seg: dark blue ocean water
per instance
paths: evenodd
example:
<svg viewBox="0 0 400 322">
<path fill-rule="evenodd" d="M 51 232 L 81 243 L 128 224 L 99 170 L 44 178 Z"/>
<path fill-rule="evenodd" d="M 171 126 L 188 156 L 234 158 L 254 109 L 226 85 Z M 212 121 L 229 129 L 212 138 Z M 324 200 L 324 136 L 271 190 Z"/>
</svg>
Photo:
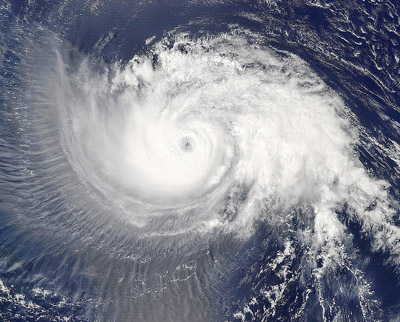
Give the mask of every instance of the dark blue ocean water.
<svg viewBox="0 0 400 322">
<path fill-rule="evenodd" d="M 104 206 L 87 210 L 84 205 L 94 203 L 89 187 L 85 195 L 76 189 L 67 163 L 61 161 L 62 153 L 58 146 L 56 121 L 51 116 L 38 113 L 28 104 L 37 91 L 36 80 L 52 72 L 52 61 L 44 53 L 57 46 L 68 59 L 68 72 L 72 74 L 87 55 L 100 70 L 117 62 L 124 65 L 135 55 L 146 55 L 151 45 L 172 33 L 185 32 L 192 37 L 209 37 L 239 29 L 262 35 L 264 45 L 283 55 L 292 53 L 303 59 L 326 84 L 339 95 L 355 117 L 351 124 L 362 129 L 353 153 L 372 178 L 386 180 L 394 214 L 389 224 L 399 228 L 400 172 L 399 154 L 400 134 L 400 3 L 394 0 L 380 1 L 277 1 L 75 1 L 2 1 L 0 5 L 0 321 L 352 321 L 398 321 L 400 317 L 400 235 L 391 234 L 386 246 L 377 247 L 374 236 L 385 233 L 387 228 L 366 227 L 357 215 L 353 216 L 345 203 L 336 209 L 337 218 L 346 228 L 346 236 L 341 245 L 349 256 L 317 278 L 316 270 L 324 266 L 323 248 L 310 255 L 313 246 L 303 242 L 304 235 L 313 233 L 314 219 L 307 205 L 289 211 L 286 220 L 275 220 L 274 214 L 267 212 L 265 221 L 257 222 L 255 234 L 244 242 L 229 235 L 222 237 L 211 236 L 208 240 L 173 241 L 167 250 L 158 246 L 169 241 L 130 240 L 128 227 L 122 223 L 115 224 L 106 216 L 94 217 Z M 184 266 L 169 280 L 169 270 Z M 38 119 L 44 120 L 38 128 L 35 124 Z M 39 144 L 46 153 L 37 152 Z M 246 197 L 234 201 L 240 204 Z M 197 267 L 194 274 L 191 265 Z"/>
</svg>

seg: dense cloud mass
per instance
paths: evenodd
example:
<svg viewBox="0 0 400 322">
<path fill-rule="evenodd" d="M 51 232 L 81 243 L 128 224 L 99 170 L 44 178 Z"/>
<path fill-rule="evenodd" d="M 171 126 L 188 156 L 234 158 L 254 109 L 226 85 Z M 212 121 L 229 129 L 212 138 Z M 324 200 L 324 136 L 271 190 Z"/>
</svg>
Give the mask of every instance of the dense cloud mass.
<svg viewBox="0 0 400 322">
<path fill-rule="evenodd" d="M 338 237 L 344 229 L 337 219 L 335 212 L 346 204 L 359 217 L 367 221 L 373 211 L 378 223 L 392 214 L 384 188 L 386 182 L 371 179 L 351 151 L 359 133 L 350 124 L 354 117 L 344 105 L 340 97 L 331 90 L 297 56 L 287 53 L 278 53 L 257 43 L 256 35 L 244 37 L 241 32 L 209 38 L 191 39 L 184 35 L 176 35 L 174 39 L 165 39 L 154 45 L 149 54 L 135 57 L 124 66 L 116 65 L 99 74 L 90 70 L 90 63 L 86 58 L 75 73 L 68 74 L 62 57 L 58 54 L 56 79 L 50 78 L 46 88 L 57 87 L 42 98 L 58 108 L 57 115 L 61 117 L 63 147 L 72 166 L 82 179 L 90 184 L 124 213 L 132 224 L 142 226 L 155 213 L 166 210 L 176 213 L 176 221 L 181 231 L 180 217 L 186 218 L 189 210 L 191 219 L 185 223 L 190 230 L 205 226 L 215 229 L 217 225 L 242 230 L 252 229 L 252 222 L 263 217 L 263 209 L 274 208 L 279 212 L 302 204 L 311 205 L 315 213 L 315 240 L 322 244 L 326 239 Z M 229 196 L 234 199 L 245 190 L 240 206 L 232 211 L 226 203 Z M 365 210 L 375 201 L 375 209 Z M 231 217 L 225 221 L 227 212 Z"/>
<path fill-rule="evenodd" d="M 188 28 L 166 24 L 163 31 L 141 40 L 144 46 L 125 52 L 129 37 L 121 39 L 130 27 L 105 31 L 95 44 L 86 47 L 70 27 L 56 33 L 51 17 L 45 23 L 33 21 L 25 11 L 14 27 L 16 36 L 7 40 L 8 47 L 15 46 L 12 54 L 4 50 L 1 100 L 0 193 L 3 214 L 0 220 L 0 317 L 11 320 L 18 314 L 22 319 L 37 318 L 84 321 L 228 321 L 377 320 L 397 317 L 396 303 L 389 301 L 378 287 L 378 279 L 388 275 L 396 281 L 400 266 L 400 233 L 398 225 L 398 187 L 400 148 L 395 134 L 384 134 L 385 129 L 396 129 L 396 113 L 382 108 L 375 111 L 385 123 L 372 129 L 373 117 L 356 105 L 377 100 L 378 94 L 367 97 L 354 90 L 347 95 L 351 80 L 342 66 L 327 63 L 318 73 L 305 59 L 304 48 L 297 51 L 277 44 L 270 33 L 249 24 L 269 24 L 256 14 L 262 5 L 283 17 L 286 9 L 270 1 L 236 12 L 247 24 L 231 23 L 213 32 L 204 30 L 213 20 L 194 19 L 188 9 Z M 326 67 L 335 78 L 342 67 L 344 85 L 335 89 Z M 91 14 L 100 19 L 103 6 L 96 2 L 90 8 Z M 292 40 L 300 44 L 310 33 Z M 78 25 L 79 17 L 73 23 L 65 17 L 65 24 Z M 121 21 L 126 19 L 121 9 Z"/>
</svg>

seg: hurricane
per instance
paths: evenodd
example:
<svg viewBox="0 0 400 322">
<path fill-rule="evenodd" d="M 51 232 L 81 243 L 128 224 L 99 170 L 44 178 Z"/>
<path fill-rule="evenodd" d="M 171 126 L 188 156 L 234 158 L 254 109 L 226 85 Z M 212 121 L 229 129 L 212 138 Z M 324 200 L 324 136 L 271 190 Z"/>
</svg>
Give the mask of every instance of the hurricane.
<svg viewBox="0 0 400 322">
<path fill-rule="evenodd" d="M 62 1 L 2 1 L 0 5 L 0 318 L 4 321 L 397 321 L 400 317 L 400 232 L 399 213 L 400 179 L 399 49 L 399 7 L 395 2 L 357 1 L 331 3 L 324 1 L 243 1 L 135 2 L 66 0 Z"/>
</svg>

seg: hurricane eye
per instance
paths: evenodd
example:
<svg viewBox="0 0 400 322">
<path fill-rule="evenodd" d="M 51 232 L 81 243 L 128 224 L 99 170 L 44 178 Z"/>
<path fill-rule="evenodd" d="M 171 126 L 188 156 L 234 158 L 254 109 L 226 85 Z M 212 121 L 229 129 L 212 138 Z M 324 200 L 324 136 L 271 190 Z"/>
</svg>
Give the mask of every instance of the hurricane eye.
<svg viewBox="0 0 400 322">
<path fill-rule="evenodd" d="M 194 142 L 192 138 L 188 137 L 185 137 L 181 139 L 180 146 L 182 151 L 185 152 L 192 152 L 194 149 Z"/>
</svg>

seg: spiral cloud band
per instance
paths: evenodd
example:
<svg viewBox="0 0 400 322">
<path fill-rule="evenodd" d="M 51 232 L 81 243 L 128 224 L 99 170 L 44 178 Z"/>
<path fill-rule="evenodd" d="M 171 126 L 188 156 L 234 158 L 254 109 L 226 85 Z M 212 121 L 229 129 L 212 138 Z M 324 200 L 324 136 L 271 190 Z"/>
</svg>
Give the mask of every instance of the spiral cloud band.
<svg viewBox="0 0 400 322">
<path fill-rule="evenodd" d="M 344 1 L 338 5 L 328 1 L 104 1 L 100 0 L 24 1 L 4 0 L 0 12 L 0 321 L 191 321 L 400 321 L 400 202 L 400 102 L 398 77 L 400 68 L 399 34 L 400 8 L 392 1 Z"/>
<path fill-rule="evenodd" d="M 4 120 L 12 120 L 1 160 L 7 160 L 4 188 L 10 215 L 2 227 L 7 231 L 8 221 L 17 229 L 1 240 L 16 260 L 4 266 L 26 284 L 33 283 L 35 294 L 62 294 L 61 302 L 82 306 L 87 317 L 99 316 L 106 320 L 181 321 L 183 315 L 190 321 L 221 320 L 235 318 L 245 321 L 258 299 L 266 318 L 275 316 L 280 303 L 292 304 L 290 289 L 295 288 L 299 315 L 307 304 L 313 317 L 315 298 L 323 311 L 321 317 L 333 316 L 343 302 L 350 307 L 356 301 L 365 320 L 375 320 L 379 307 L 364 269 L 368 264 L 352 241 L 357 238 L 368 240 L 369 253 L 384 252 L 386 261 L 398 270 L 400 266 L 400 235 L 395 216 L 398 203 L 391 195 L 389 182 L 379 179 L 361 163 L 362 145 L 378 146 L 343 97 L 334 91 L 297 55 L 265 45 L 264 36 L 231 25 L 230 31 L 211 35 L 190 35 L 177 30 L 147 39 L 145 48 L 130 60 L 107 62 L 95 57 L 97 47 L 106 48 L 108 39 L 103 39 L 89 55 L 42 27 L 28 42 L 18 65 L 19 87 L 5 96 Z M 394 161 L 400 152 L 396 144 L 391 152 Z M 351 297 L 343 290 L 341 283 L 351 287 Z M 8 292 L 10 285 L 0 280 L 0 287 Z M 29 273 L 20 279 L 20 267 Z M 19 248 L 30 249 L 21 256 Z M 102 317 L 99 306 L 109 315 Z M 235 290 L 230 298 L 226 290 Z M 224 303 L 217 307 L 215 298 Z"/>
<path fill-rule="evenodd" d="M 155 234 L 172 234 L 221 228 L 246 234 L 252 231 L 254 222 L 261 219 L 266 209 L 282 212 L 299 205 L 311 205 L 315 213 L 315 240 L 319 245 L 343 232 L 343 226 L 336 218 L 334 209 L 346 202 L 356 209 L 366 208 L 374 199 L 388 199 L 383 189 L 384 183 L 370 178 L 354 156 L 352 145 L 357 141 L 357 132 L 351 123 L 353 118 L 338 95 L 331 91 L 302 60 L 291 54 L 275 52 L 258 44 L 255 35 L 252 41 L 240 35 L 223 34 L 219 37 L 191 39 L 184 35 L 176 35 L 156 43 L 148 54 L 134 57 L 128 64 L 103 67 L 101 72 L 94 72 L 89 59 L 83 59 L 75 72 L 67 71 L 63 55 L 58 55 L 57 79 L 50 81 L 56 88 L 47 99 L 56 103 L 61 120 L 62 144 L 72 166 L 80 178 L 98 191 L 102 198 L 119 209 L 133 226 L 144 227 L 151 221 L 167 214 L 175 219 L 166 225 L 159 218 Z M 384 210 L 379 216 L 390 216 L 390 210 Z"/>
</svg>

